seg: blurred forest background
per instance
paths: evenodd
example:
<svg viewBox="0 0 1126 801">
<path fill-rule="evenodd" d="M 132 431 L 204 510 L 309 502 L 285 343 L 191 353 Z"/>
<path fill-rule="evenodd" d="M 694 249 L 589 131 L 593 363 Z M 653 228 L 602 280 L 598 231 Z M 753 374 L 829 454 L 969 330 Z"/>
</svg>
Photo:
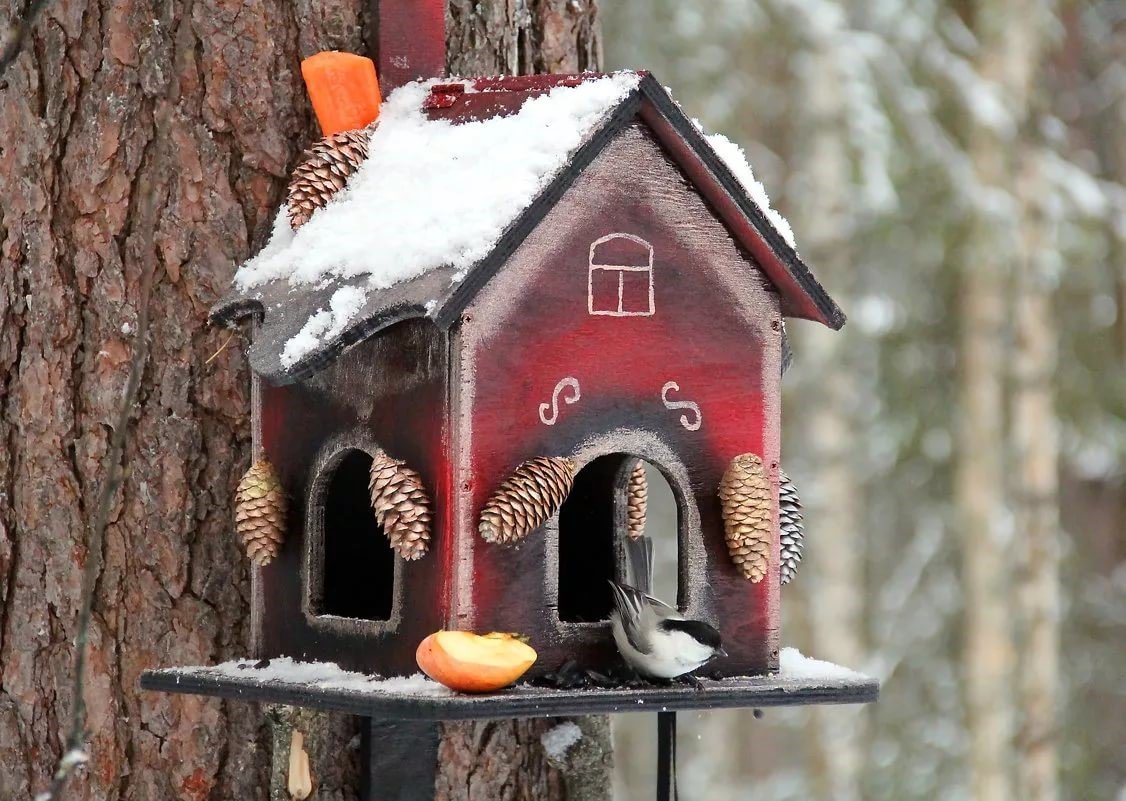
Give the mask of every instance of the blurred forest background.
<svg viewBox="0 0 1126 801">
<path fill-rule="evenodd" d="M 683 799 L 1126 799 L 1126 459 L 1126 4 L 1118 0 L 1050 4 L 1033 0 L 605 0 L 603 14 L 607 67 L 646 68 L 671 87 L 691 117 L 741 143 L 775 203 L 792 221 L 801 251 L 851 319 L 839 335 L 794 322 L 795 365 L 786 376 L 784 460 L 806 503 L 806 562 L 784 594 L 784 643 L 871 673 L 883 681 L 882 699 L 871 708 L 769 711 L 761 722 L 745 712 L 682 715 L 681 790 Z M 648 716 L 616 718 L 618 798 L 652 798 L 653 725 Z M 676 525 L 669 499 L 663 517 L 651 512 L 650 527 Z"/>
</svg>

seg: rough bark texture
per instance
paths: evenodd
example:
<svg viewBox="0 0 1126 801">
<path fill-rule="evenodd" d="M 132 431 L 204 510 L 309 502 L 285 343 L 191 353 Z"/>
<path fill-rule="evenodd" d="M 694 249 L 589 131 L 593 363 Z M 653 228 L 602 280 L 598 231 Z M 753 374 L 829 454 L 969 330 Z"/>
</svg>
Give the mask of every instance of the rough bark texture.
<svg viewBox="0 0 1126 801">
<path fill-rule="evenodd" d="M 442 737 L 438 751 L 439 771 L 436 786 L 435 801 L 539 801 L 543 799 L 560 799 L 564 797 L 564 784 L 560 772 L 549 765 L 540 741 L 541 736 L 555 725 L 550 719 L 532 719 L 519 721 L 482 721 L 447 723 L 442 725 Z"/>
<path fill-rule="evenodd" d="M 313 791 L 307 801 L 360 801 L 363 770 L 361 738 L 358 718 L 306 709 L 281 706 L 271 706 L 264 710 L 271 729 L 271 746 L 272 758 L 269 801 L 292 801 L 288 788 L 290 752 L 293 730 L 301 731 L 303 737 L 303 746 L 308 756 Z"/>
<path fill-rule="evenodd" d="M 69 799 L 266 799 L 268 784 L 268 737 L 261 712 L 204 699 L 138 693 L 137 675 L 149 666 L 215 662 L 247 651 L 247 567 L 231 529 L 232 490 L 249 463 L 248 380 L 239 339 L 208 364 L 227 336 L 205 324 L 207 309 L 229 284 L 235 266 L 259 245 L 283 196 L 285 177 L 315 132 L 297 67 L 300 57 L 328 47 L 364 52 L 372 14 L 360 0 L 147 3 L 143 0 L 57 0 L 43 13 L 22 55 L 0 81 L 0 441 L 0 741 L 0 798 L 23 801 L 45 786 L 61 749 L 60 725 L 71 706 L 69 679 L 89 510 L 102 477 L 100 463 L 133 348 L 143 255 L 133 223 L 138 200 L 151 192 L 158 207 L 151 353 L 124 459 L 126 477 L 107 536 L 95 607 L 87 688 L 91 762 L 71 784 Z M 586 68 L 597 63 L 596 9 L 588 2 L 474 3 L 454 1 L 450 62 L 463 73 Z M 517 743 L 531 724 L 492 724 L 494 747 Z M 0 0 L 0 29 L 25 3 Z M 466 763 L 465 776 L 491 775 Z M 457 786 L 489 787 L 481 777 Z"/>
</svg>

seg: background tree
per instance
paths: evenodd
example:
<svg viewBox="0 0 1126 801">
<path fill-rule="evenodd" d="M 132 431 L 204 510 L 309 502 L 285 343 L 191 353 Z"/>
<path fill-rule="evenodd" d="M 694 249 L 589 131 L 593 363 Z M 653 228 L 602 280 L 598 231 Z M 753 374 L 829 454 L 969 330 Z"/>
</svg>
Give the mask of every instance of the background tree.
<svg viewBox="0 0 1126 801">
<path fill-rule="evenodd" d="M 45 6 L 17 59 L 0 79 L 0 436 L 0 675 L 0 798 L 27 799 L 46 786 L 58 759 L 71 704 L 70 680 L 81 574 L 88 558 L 88 529 L 117 406 L 135 348 L 138 310 L 151 304 L 150 351 L 122 462 L 126 475 L 106 535 L 90 633 L 90 678 L 86 685 L 91 762 L 69 788 L 72 799 L 265 799 L 269 780 L 269 737 L 264 717 L 212 700 L 138 693 L 137 676 L 149 666 L 212 663 L 246 653 L 249 585 L 246 562 L 231 534 L 232 489 L 249 461 L 249 380 L 238 339 L 221 351 L 228 335 L 207 326 L 207 310 L 227 287 L 237 265 L 260 247 L 300 151 L 317 135 L 298 69 L 299 59 L 325 48 L 367 53 L 374 39 L 372 4 L 350 0 L 157 3 L 140 0 L 58 0 Z M 579 70 L 598 66 L 598 11 L 595 2 L 452 0 L 448 35 L 450 67 L 463 75 Z M 564 779 L 543 757 L 539 723 L 466 724 L 447 728 L 440 793 L 445 798 L 558 798 Z M 0 32 L 23 19 L 24 2 L 0 3 Z M 320 792 L 341 794 L 354 778 L 346 770 Z M 148 298 L 140 296 L 146 269 L 154 274 Z M 149 221 L 138 212 L 148 204 L 156 211 Z"/>
<path fill-rule="evenodd" d="M 994 781 L 970 783 L 973 772 L 1001 775 L 1000 792 L 1066 798 L 1114 798 L 1125 786 L 1126 698 L 1111 666 L 1126 660 L 1126 552 L 1120 529 L 1126 514 L 1126 370 L 1123 362 L 1126 176 L 1126 9 L 1111 0 L 1018 4 L 953 0 L 719 0 L 706 6 L 669 0 L 620 0 L 606 4 L 607 65 L 649 68 L 708 129 L 722 131 L 745 147 L 757 176 L 793 223 L 800 250 L 850 317 L 844 331 L 834 334 L 791 324 L 797 358 L 785 381 L 783 461 L 807 500 L 807 564 L 783 593 L 783 641 L 824 657 L 843 640 L 862 645 L 862 666 L 885 681 L 880 702 L 862 714 L 864 727 L 825 748 L 820 733 L 851 710 L 769 711 L 764 722 L 736 712 L 682 716 L 682 799 L 812 799 L 858 790 L 834 779 L 857 756 L 860 798 L 873 799 L 981 798 Z M 986 383 L 991 426 L 982 439 L 963 435 L 963 382 L 970 374 Z M 988 334 L 960 288 L 981 278 L 978 268 L 998 271 L 989 318 L 1000 322 Z M 622 759 L 619 784 L 632 800 L 646 798 L 646 764 Z M 615 717 L 615 744 L 624 753 L 648 737 L 647 721 Z M 860 609 L 825 626 L 822 600 L 853 592 Z M 848 438 L 848 458 L 830 459 L 832 442 L 813 434 L 815 419 Z M 997 641 L 970 640 L 968 620 L 985 611 Z M 971 493 L 986 499 L 988 522 L 962 516 Z M 994 372 L 970 367 L 969 349 L 981 347 Z M 824 502 L 846 482 L 852 491 L 852 506 Z M 860 552 L 853 568 L 836 558 L 848 542 Z M 812 155 L 827 152 L 845 168 L 828 169 Z M 960 322 L 973 318 L 973 343 L 963 343 Z M 1009 676 L 1000 697 L 979 690 Z M 989 664 L 1000 642 L 1002 670 Z M 826 96 L 835 111 L 819 119 Z"/>
</svg>

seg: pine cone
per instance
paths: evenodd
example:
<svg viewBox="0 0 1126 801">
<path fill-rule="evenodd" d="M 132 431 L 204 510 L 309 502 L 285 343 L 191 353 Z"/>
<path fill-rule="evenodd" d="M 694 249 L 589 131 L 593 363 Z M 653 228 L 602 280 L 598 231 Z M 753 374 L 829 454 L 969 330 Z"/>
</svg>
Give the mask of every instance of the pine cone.
<svg viewBox="0 0 1126 801">
<path fill-rule="evenodd" d="M 288 188 L 288 213 L 292 229 L 296 230 L 309 220 L 315 211 L 325 206 L 337 192 L 344 188 L 349 178 L 367 157 L 371 128 L 341 132 L 325 137 L 312 145 L 303 155 L 302 161 L 294 170 Z"/>
<path fill-rule="evenodd" d="M 747 452 L 734 458 L 722 478 L 718 492 L 723 508 L 726 540 L 732 560 L 752 583 L 760 582 L 766 574 L 770 560 L 772 527 L 772 496 L 770 483 L 764 470 L 761 457 Z"/>
<path fill-rule="evenodd" d="M 633 469 L 630 476 L 627 489 L 627 532 L 629 537 L 635 540 L 644 537 L 647 506 L 647 481 L 644 463 L 639 460 Z"/>
<path fill-rule="evenodd" d="M 572 459 L 557 457 L 537 457 L 522 464 L 505 480 L 485 505 L 480 515 L 479 532 L 487 542 L 507 545 L 518 542 L 556 513 L 569 493 L 577 470 L 577 465 Z"/>
<path fill-rule="evenodd" d="M 369 487 L 372 509 L 392 548 L 406 561 L 418 560 L 427 553 L 431 536 L 431 521 L 430 500 L 418 473 L 401 462 L 380 451 L 373 459 L 370 471 Z"/>
<path fill-rule="evenodd" d="M 259 565 L 266 565 L 277 555 L 284 540 L 285 526 L 286 499 L 278 477 L 271 463 L 264 458 L 254 463 L 241 479 L 236 490 L 235 526 L 249 558 Z"/>
<path fill-rule="evenodd" d="M 804 525 L 801 503 L 795 486 L 785 471 L 781 471 L 780 478 L 780 580 L 782 585 L 788 584 L 795 576 L 803 554 Z"/>
</svg>

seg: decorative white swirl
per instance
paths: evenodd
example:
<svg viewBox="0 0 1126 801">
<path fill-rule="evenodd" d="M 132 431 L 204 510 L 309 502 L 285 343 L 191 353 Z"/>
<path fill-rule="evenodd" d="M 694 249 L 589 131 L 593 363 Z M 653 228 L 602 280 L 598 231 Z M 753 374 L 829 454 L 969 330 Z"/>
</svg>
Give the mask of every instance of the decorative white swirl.
<svg viewBox="0 0 1126 801">
<path fill-rule="evenodd" d="M 539 416 L 542 423 L 551 426 L 557 422 L 559 414 L 559 400 L 561 396 L 564 402 L 569 405 L 578 402 L 581 397 L 579 380 L 569 376 L 560 380 L 554 388 L 550 404 L 544 403 L 539 404 Z M 562 396 L 563 390 L 568 388 L 572 390 L 571 396 Z M 550 410 L 550 416 L 547 415 Z"/>
<path fill-rule="evenodd" d="M 667 394 L 671 391 L 679 392 L 681 387 L 674 381 L 669 381 L 663 387 L 661 393 L 662 400 L 666 408 L 671 410 L 684 409 L 690 410 L 695 416 L 694 421 L 686 414 L 680 415 L 680 422 L 688 431 L 696 431 L 702 426 L 702 415 L 699 405 L 691 401 L 670 401 Z"/>
</svg>

